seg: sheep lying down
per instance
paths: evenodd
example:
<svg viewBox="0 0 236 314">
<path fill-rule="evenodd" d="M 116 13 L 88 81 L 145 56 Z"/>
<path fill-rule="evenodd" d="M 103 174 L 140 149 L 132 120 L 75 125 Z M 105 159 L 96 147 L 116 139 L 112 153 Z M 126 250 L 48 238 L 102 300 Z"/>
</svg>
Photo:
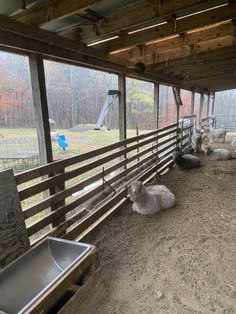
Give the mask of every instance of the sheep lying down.
<svg viewBox="0 0 236 314">
<path fill-rule="evenodd" d="M 156 185 L 145 187 L 143 183 L 139 181 L 136 181 L 131 184 L 129 188 L 130 198 L 133 202 L 132 209 L 137 212 L 141 214 L 148 215 L 156 214 L 162 210 L 170 208 L 175 206 L 176 202 L 174 194 L 164 185 Z"/>
<path fill-rule="evenodd" d="M 201 162 L 199 158 L 191 154 L 186 154 L 184 155 L 183 156 L 181 152 L 175 152 L 171 155 L 173 156 L 173 160 L 175 164 L 174 167 L 180 170 L 187 170 L 202 166 L 201 165 Z"/>
<path fill-rule="evenodd" d="M 217 149 L 213 149 L 209 146 L 207 146 L 204 151 L 205 154 L 210 157 L 210 160 L 228 160 L 233 158 L 232 155 L 231 151 L 227 149 L 223 149 L 221 148 Z"/>
</svg>

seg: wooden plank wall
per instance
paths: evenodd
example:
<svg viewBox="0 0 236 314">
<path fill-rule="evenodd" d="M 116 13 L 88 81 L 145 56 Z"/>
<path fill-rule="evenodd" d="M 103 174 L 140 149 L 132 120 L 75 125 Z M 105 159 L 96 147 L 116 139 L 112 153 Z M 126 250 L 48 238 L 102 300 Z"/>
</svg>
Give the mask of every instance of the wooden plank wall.
<svg viewBox="0 0 236 314">
<path fill-rule="evenodd" d="M 12 261 L 24 253 L 30 246 L 25 223 L 24 217 L 22 212 L 21 205 L 18 192 L 16 186 L 15 178 L 12 170 L 7 170 L 0 173 L 0 269 L 6 266 Z"/>
</svg>

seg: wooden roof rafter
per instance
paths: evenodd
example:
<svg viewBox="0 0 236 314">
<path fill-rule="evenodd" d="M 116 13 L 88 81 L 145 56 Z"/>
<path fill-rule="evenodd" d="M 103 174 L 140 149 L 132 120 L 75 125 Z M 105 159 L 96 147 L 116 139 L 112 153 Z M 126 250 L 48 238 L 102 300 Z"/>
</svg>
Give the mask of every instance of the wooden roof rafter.
<svg viewBox="0 0 236 314">
<path fill-rule="evenodd" d="M 220 38 L 224 38 L 230 36 L 236 36 L 236 25 L 230 21 L 214 24 L 207 28 L 201 29 L 197 31 L 188 33 L 188 32 L 180 34 L 172 35 L 171 37 L 159 39 L 152 43 L 148 43 L 140 46 L 116 53 L 114 55 L 127 60 L 136 60 L 145 56 L 152 55 L 153 53 L 157 53 L 166 52 L 178 48 L 182 48 L 188 46 L 198 45 L 203 42 L 207 42 L 213 40 L 220 40 Z"/>
<path fill-rule="evenodd" d="M 190 89 L 214 91 L 214 88 L 222 88 L 218 76 L 222 76 L 229 85 L 230 77 L 234 83 L 234 78 L 236 50 L 236 4 L 234 0 L 170 0 L 166 1 L 146 0 L 129 0 L 125 3 L 115 0 L 107 6 L 107 2 L 103 0 L 39 0 L 35 6 L 27 7 L 19 13 L 20 7 L 17 7 L 11 17 L 0 17 L 0 47 L 28 53 L 42 53 L 45 57 L 117 73 L 130 74 L 145 80 L 155 81 Z M 138 62 L 144 62 L 146 69 L 144 75 L 136 74 L 129 68 Z M 53 34 L 53 32 L 59 32 L 60 36 Z"/>
<path fill-rule="evenodd" d="M 172 19 L 174 20 L 169 21 L 162 25 L 138 32 L 121 36 L 119 38 L 105 43 L 97 44 L 96 48 L 104 51 L 111 52 L 118 50 L 121 50 L 125 48 L 131 48 L 141 44 L 145 44 L 146 42 L 153 41 L 157 39 L 176 34 L 181 34 L 195 29 L 201 27 L 236 18 L 236 4 L 227 4 L 229 5 L 222 6 L 191 16 L 186 17 L 178 20 Z"/>
<path fill-rule="evenodd" d="M 47 23 L 58 19 L 62 19 L 68 16 L 81 12 L 83 12 L 92 5 L 98 4 L 102 0 L 55 0 L 38 5 L 31 7 L 20 13 L 13 16 L 15 20 L 23 23 L 37 26 L 41 26 Z"/>
<path fill-rule="evenodd" d="M 102 40 L 102 39 L 112 37 L 115 35 L 126 35 L 130 32 L 145 28 L 156 24 L 165 22 L 179 16 L 196 12 L 214 6 L 226 4 L 228 2 L 224 0 L 211 0 L 207 1 L 197 0 L 184 0 L 180 1 L 172 0 L 162 2 L 158 1 L 150 0 L 151 1 L 138 3 L 135 8 L 131 7 L 131 8 L 105 17 L 97 22 L 89 25 L 79 25 L 63 30 L 60 34 L 64 36 L 77 37 L 78 35 L 83 43 L 90 43 Z"/>
</svg>

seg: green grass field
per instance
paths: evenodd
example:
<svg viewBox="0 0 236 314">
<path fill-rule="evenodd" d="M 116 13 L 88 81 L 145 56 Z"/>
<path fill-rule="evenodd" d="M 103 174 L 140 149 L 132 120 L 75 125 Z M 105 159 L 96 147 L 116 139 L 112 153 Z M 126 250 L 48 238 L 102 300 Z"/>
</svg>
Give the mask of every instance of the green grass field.
<svg viewBox="0 0 236 314">
<path fill-rule="evenodd" d="M 72 156 L 78 154 L 84 153 L 119 141 L 119 130 L 102 130 L 98 131 L 96 130 L 92 130 L 80 132 L 73 132 L 63 129 L 59 129 L 56 133 L 65 135 L 69 145 L 65 150 L 61 149 L 56 141 L 52 141 L 53 154 L 55 159 Z M 2 143 L 1 149 L 0 153 L 10 153 L 8 154 L 19 152 L 33 152 L 38 151 L 37 144 L 37 136 L 36 129 L 30 128 L 20 128 L 16 129 L 0 129 L 0 135 L 3 135 L 4 139 L 0 139 Z M 127 136 L 131 137 L 136 135 L 136 130 L 127 130 Z M 148 131 L 140 131 L 140 135 L 141 134 Z"/>
</svg>

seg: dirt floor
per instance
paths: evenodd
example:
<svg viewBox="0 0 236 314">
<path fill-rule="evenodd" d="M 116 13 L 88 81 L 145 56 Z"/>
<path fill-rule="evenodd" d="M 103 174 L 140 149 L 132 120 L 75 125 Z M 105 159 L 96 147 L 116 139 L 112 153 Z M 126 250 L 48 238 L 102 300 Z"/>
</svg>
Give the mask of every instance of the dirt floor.
<svg viewBox="0 0 236 314">
<path fill-rule="evenodd" d="M 203 167 L 187 171 L 179 171 L 174 169 L 161 179 L 163 183 L 174 192 L 178 203 L 176 207 L 149 217 L 140 215 L 132 211 L 130 203 L 98 229 L 88 240 L 97 246 L 99 251 L 106 289 L 103 299 L 96 306 L 90 314 L 125 314 L 148 313 L 152 314 L 219 313 L 227 314 L 236 313 L 236 160 L 222 161 L 208 161 L 206 157 L 201 156 Z M 223 147 L 219 144 L 214 146 Z M 222 146 L 230 146 L 226 144 Z"/>
</svg>

